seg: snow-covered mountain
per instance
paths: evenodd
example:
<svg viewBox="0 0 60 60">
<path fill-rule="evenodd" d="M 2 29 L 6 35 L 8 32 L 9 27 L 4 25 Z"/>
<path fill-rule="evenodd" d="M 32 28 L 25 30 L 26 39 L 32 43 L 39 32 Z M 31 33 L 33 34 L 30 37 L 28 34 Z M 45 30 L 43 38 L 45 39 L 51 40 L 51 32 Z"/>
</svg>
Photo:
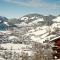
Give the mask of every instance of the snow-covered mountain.
<svg viewBox="0 0 60 60">
<path fill-rule="evenodd" d="M 22 60 L 20 59 L 16 59 L 15 57 L 19 58 L 18 57 L 21 56 L 20 58 L 23 57 L 23 58 L 28 56 L 30 60 L 33 60 L 36 56 L 40 57 L 39 56 L 43 57 L 42 56 L 44 57 L 44 55 L 47 59 L 49 56 L 49 59 L 52 52 L 51 46 L 53 46 L 53 44 L 50 45 L 49 41 L 53 40 L 56 36 L 60 36 L 60 16 L 56 16 L 48 15 L 50 16 L 45 16 L 38 14 L 30 14 L 26 15 L 18 19 L 13 18 L 15 19 L 9 19 L 6 21 L 2 20 L 4 21 L 0 23 L 0 29 L 1 27 L 7 25 L 5 26 L 10 26 L 7 28 L 13 28 L 13 29 L 9 31 L 10 30 L 4 31 L 0 31 L 0 48 L 1 52 L 0 53 L 1 57 L 0 58 L 4 58 L 5 60 L 5 58 L 1 56 L 4 56 L 9 57 L 12 52 L 12 55 L 13 59 L 11 58 L 7 58 L 9 59 L 16 60 L 14 59 L 18 60 Z M 1 22 L 1 18 L 0 20 Z M 7 52 L 7 56 L 6 54 Z M 17 27 L 14 27 L 15 26 Z"/>
<path fill-rule="evenodd" d="M 20 23 L 21 24 L 16 24 L 16 25 L 21 27 L 22 26 L 31 26 L 40 22 L 43 22 L 44 21 L 43 16 L 44 15 L 36 14 L 29 14 L 24 16 L 20 18 L 19 17 Z"/>
<path fill-rule="evenodd" d="M 15 19 L 8 19 L 8 21 L 7 22 L 4 22 L 4 24 L 8 25 L 8 23 L 13 24 L 18 27 L 13 27 L 15 33 L 12 34 L 16 36 L 17 35 L 20 39 L 21 40 L 25 42 L 25 41 L 29 41 L 30 40 L 30 41 L 40 42 L 43 43 L 43 41 L 45 41 L 47 39 L 49 40 L 49 38 L 55 37 L 57 33 L 59 35 L 58 32 L 56 31 L 58 26 L 59 27 L 58 30 L 59 30 L 60 27 L 60 23 L 59 20 L 60 20 L 60 16 L 52 16 L 52 15 L 49 15 L 49 16 L 40 15 L 40 14 L 28 14 L 28 15 L 24 15 L 24 16 L 18 19 L 15 18 Z M 17 33 L 17 32 L 19 32 Z M 22 36 L 24 36 L 22 37 Z M 15 22 L 14 21 L 15 21 Z M 19 34 L 18 34 L 19 33 Z"/>
<path fill-rule="evenodd" d="M 7 21 L 9 19 L 3 16 L 0 16 L 0 21 L 2 22 L 3 21 Z"/>
<path fill-rule="evenodd" d="M 17 20 L 21 21 L 19 22 L 21 23 L 18 23 L 14 24 L 18 26 L 18 27 L 25 26 L 36 26 L 39 25 L 37 26 L 47 25 L 51 25 L 52 23 L 52 19 L 54 19 L 56 17 L 51 15 L 47 16 L 46 16 L 38 14 L 27 14 L 29 15 L 25 15 Z"/>
<path fill-rule="evenodd" d="M 43 43 L 45 40 L 49 40 L 52 39 L 57 36 L 58 32 L 56 32 L 57 27 L 59 26 L 56 27 L 55 25 L 56 28 L 54 28 L 55 23 L 56 24 L 59 24 L 60 27 L 60 23 L 56 21 L 59 21 L 59 16 L 51 16 L 53 15 L 45 16 L 37 14 L 28 14 L 30 15 L 26 15 L 20 18 L 21 23 L 19 24 L 15 24 L 19 27 L 21 27 L 27 29 L 27 25 L 29 28 L 29 30 L 24 32 L 27 32 L 25 33 L 24 34 L 24 38 L 26 38 L 28 42 L 30 40 L 31 41 Z M 31 28 L 32 26 L 32 30 Z M 54 22 L 55 21 L 57 22 Z M 59 29 L 59 28 L 58 27 L 58 29 Z M 23 31 L 24 31 L 24 30 L 23 29 Z"/>
<path fill-rule="evenodd" d="M 0 16 L 0 27 L 4 28 L 5 26 L 9 26 L 9 23 L 8 23 L 8 18 L 2 16 Z M 3 26 L 4 26 L 4 27 Z"/>
<path fill-rule="evenodd" d="M 56 23 L 60 23 L 60 16 L 57 16 L 56 18 L 52 20 L 52 21 Z"/>
</svg>

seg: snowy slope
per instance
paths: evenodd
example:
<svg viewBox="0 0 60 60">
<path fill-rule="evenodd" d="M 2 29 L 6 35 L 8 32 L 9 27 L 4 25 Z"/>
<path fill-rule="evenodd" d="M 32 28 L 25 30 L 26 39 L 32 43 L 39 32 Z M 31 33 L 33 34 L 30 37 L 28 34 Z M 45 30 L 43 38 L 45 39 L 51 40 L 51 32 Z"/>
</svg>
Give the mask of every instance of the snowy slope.
<svg viewBox="0 0 60 60">
<path fill-rule="evenodd" d="M 58 16 L 58 17 L 52 20 L 54 22 L 60 23 L 60 16 Z"/>
<path fill-rule="evenodd" d="M 52 33 L 54 32 L 55 33 L 56 28 L 59 27 L 60 29 L 60 22 L 59 24 L 60 18 L 60 16 L 54 17 L 56 16 L 49 15 L 51 16 L 46 16 L 38 14 L 29 14 L 24 16 L 20 18 L 19 17 L 20 23 L 16 23 L 15 25 L 19 27 L 18 30 L 16 27 L 17 32 L 19 29 L 19 33 L 22 34 L 24 35 L 22 36 L 29 36 L 30 36 L 32 42 L 33 41 L 37 42 L 35 41 L 40 42 L 42 43 L 45 39 L 46 41 L 47 37 L 51 35 L 54 36 L 53 35 Z M 49 24 L 51 22 L 53 23 L 50 25 L 47 25 L 47 22 Z M 4 24 L 8 25 L 7 21 L 6 23 L 5 21 Z M 20 35 L 21 37 L 22 35 Z M 51 19 L 53 20 L 50 20 Z M 20 28 L 20 27 L 21 27 L 22 28 Z M 24 38 L 25 37 L 23 37 L 23 38 Z M 23 39 L 22 38 L 22 40 L 23 40 Z M 29 42 L 29 39 L 28 40 Z M 50 34 L 50 35 L 49 35 L 49 34 Z"/>
</svg>

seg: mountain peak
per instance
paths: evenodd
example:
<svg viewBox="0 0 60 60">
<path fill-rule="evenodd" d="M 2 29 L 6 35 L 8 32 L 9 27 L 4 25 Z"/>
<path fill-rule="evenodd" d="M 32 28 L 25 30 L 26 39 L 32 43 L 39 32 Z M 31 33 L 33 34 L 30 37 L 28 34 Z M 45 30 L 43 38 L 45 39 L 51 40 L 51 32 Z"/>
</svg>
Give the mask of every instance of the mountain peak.
<svg viewBox="0 0 60 60">
<path fill-rule="evenodd" d="M 2 16 L 0 16 L 0 22 L 3 22 L 8 20 L 6 17 Z"/>
</svg>

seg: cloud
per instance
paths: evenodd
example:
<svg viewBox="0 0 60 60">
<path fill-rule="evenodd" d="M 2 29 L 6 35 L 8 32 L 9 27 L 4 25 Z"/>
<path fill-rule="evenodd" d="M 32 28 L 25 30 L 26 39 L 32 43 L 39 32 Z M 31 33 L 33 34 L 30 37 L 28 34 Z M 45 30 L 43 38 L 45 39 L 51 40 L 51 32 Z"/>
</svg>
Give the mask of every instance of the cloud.
<svg viewBox="0 0 60 60">
<path fill-rule="evenodd" d="M 60 0 L 3 0 L 10 3 L 13 3 L 20 6 L 31 7 L 37 7 L 44 8 L 53 9 L 60 8 Z"/>
</svg>

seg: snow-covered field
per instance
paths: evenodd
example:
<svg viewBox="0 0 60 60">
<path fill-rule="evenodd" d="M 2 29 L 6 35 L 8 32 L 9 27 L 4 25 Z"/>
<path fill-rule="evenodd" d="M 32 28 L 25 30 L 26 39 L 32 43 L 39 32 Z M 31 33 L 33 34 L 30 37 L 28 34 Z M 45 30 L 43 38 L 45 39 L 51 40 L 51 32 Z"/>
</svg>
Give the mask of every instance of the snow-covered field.
<svg viewBox="0 0 60 60">
<path fill-rule="evenodd" d="M 16 44 L 9 43 L 5 44 L 0 44 L 0 46 L 4 48 L 5 49 L 7 50 L 0 50 L 0 52 L 7 51 L 11 51 L 13 55 L 14 52 L 21 54 L 19 55 L 22 55 L 22 52 L 27 53 L 28 53 L 28 56 L 32 56 L 33 55 L 33 51 L 30 49 L 28 48 L 32 48 L 32 46 L 23 44 Z"/>
<path fill-rule="evenodd" d="M 31 48 L 33 46 L 22 44 L 17 44 L 8 43 L 4 44 L 0 44 L 0 46 L 6 49 L 19 50 L 17 49 L 21 50 L 19 49 L 25 49 L 29 47 Z"/>
</svg>

